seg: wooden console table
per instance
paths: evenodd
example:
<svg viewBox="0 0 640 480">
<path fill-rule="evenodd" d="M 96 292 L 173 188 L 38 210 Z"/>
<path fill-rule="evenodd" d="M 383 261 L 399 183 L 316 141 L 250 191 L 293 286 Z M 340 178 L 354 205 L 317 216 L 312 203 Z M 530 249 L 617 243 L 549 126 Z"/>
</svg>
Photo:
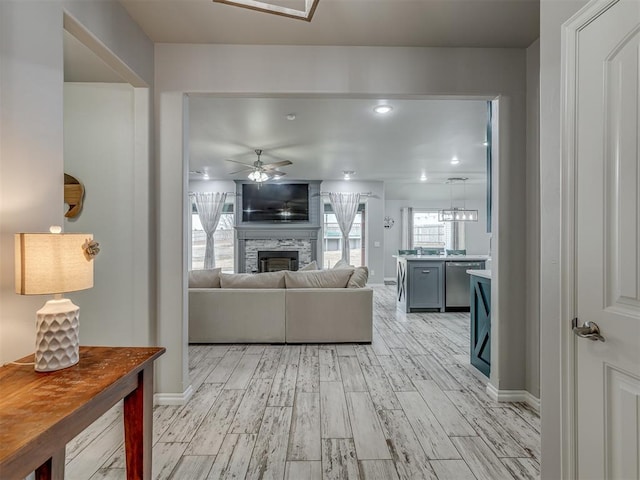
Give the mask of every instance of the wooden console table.
<svg viewBox="0 0 640 480">
<path fill-rule="evenodd" d="M 166 349 L 155 347 L 80 347 L 80 362 L 74 366 L 54 372 L 40 373 L 35 371 L 33 365 L 8 364 L 0 368 L 0 478 L 4 480 L 20 480 L 35 470 L 37 480 L 60 480 L 64 479 L 65 445 L 120 400 L 124 398 L 124 418 L 127 479 L 146 480 L 151 479 L 151 464 L 153 405 L 153 363 Z M 32 354 L 19 362 L 33 362 Z"/>
</svg>

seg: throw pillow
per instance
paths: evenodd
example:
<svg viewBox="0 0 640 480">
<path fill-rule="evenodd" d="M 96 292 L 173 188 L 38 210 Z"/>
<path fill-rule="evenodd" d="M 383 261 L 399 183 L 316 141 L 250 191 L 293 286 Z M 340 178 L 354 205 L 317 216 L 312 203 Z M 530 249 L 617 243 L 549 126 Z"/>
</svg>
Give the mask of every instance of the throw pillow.
<svg viewBox="0 0 640 480">
<path fill-rule="evenodd" d="M 352 266 L 348 264 L 345 260 L 341 259 L 331 268 L 336 269 L 340 269 L 353 268 Z"/>
<path fill-rule="evenodd" d="M 285 280 L 286 288 L 345 288 L 352 273 L 352 269 L 333 269 L 329 270 L 305 271 L 292 272 L 288 271 L 285 272 Z"/>
<path fill-rule="evenodd" d="M 319 270 L 317 264 L 317 263 L 314 259 L 314 261 L 299 269 L 298 271 L 310 271 Z"/>
<path fill-rule="evenodd" d="M 284 271 L 279 271 L 277 272 L 273 272 L 250 274 L 231 274 L 221 273 L 220 278 L 221 288 L 241 288 L 245 289 L 256 288 L 260 289 L 263 288 L 285 288 Z"/>
<path fill-rule="evenodd" d="M 361 288 L 365 287 L 368 279 L 368 273 L 369 275 L 368 267 L 365 266 L 355 267 L 348 283 L 347 288 Z"/>
<path fill-rule="evenodd" d="M 213 269 L 193 270 L 189 273 L 188 287 L 192 288 L 220 288 L 220 280 L 221 268 L 217 268 Z"/>
</svg>

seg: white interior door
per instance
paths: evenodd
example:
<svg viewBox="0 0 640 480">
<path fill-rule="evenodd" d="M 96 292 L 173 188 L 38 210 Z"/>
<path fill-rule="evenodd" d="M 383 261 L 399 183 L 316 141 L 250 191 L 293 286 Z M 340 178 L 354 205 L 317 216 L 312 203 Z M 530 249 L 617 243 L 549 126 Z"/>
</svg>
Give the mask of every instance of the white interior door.
<svg viewBox="0 0 640 480">
<path fill-rule="evenodd" d="M 571 222 L 572 240 L 567 249 L 568 256 L 574 259 L 573 268 L 568 268 L 570 288 L 568 294 L 582 330 L 574 333 L 589 334 L 585 322 L 598 325 L 605 342 L 574 335 L 568 350 L 574 354 L 572 365 L 575 382 L 573 402 L 574 426 L 572 434 L 575 448 L 575 475 L 581 479 L 640 479 L 640 173 L 639 162 L 640 74 L 640 0 L 610 0 L 591 3 L 567 24 L 565 40 L 568 46 L 567 75 L 568 172 L 571 198 L 565 221 Z"/>
</svg>

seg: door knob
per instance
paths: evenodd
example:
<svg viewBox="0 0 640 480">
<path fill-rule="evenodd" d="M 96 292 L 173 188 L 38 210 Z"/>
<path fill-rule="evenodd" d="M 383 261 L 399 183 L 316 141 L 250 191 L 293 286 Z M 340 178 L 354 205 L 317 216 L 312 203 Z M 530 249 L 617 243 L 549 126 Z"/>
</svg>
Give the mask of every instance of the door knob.
<svg viewBox="0 0 640 480">
<path fill-rule="evenodd" d="M 600 330 L 598 325 L 594 322 L 586 321 L 582 326 L 578 326 L 579 319 L 575 317 L 572 321 L 572 329 L 575 335 L 580 337 L 589 339 L 593 341 L 600 341 L 605 342 L 605 338 L 600 334 Z"/>
</svg>

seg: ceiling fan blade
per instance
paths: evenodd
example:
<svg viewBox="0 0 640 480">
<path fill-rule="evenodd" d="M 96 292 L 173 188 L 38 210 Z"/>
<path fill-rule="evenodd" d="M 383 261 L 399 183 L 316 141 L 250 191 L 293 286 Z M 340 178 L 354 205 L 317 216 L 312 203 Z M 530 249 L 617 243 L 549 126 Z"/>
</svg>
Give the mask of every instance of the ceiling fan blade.
<svg viewBox="0 0 640 480">
<path fill-rule="evenodd" d="M 226 159 L 226 161 L 243 165 L 253 168 L 254 165 L 252 164 L 247 164 L 247 163 L 234 160 L 230 159 Z"/>
<path fill-rule="evenodd" d="M 292 162 L 288 160 L 283 160 L 285 161 L 281 161 L 265 164 L 262 166 L 266 169 L 272 170 L 278 167 L 290 165 L 292 164 Z"/>
<path fill-rule="evenodd" d="M 236 171 L 230 172 L 229 173 L 230 175 L 235 174 L 246 172 L 254 170 L 254 167 L 247 166 L 247 167 Z"/>
<path fill-rule="evenodd" d="M 279 171 L 275 170 L 268 170 L 270 171 L 266 172 L 270 177 L 281 177 L 286 175 L 286 173 L 284 172 Z"/>
</svg>

